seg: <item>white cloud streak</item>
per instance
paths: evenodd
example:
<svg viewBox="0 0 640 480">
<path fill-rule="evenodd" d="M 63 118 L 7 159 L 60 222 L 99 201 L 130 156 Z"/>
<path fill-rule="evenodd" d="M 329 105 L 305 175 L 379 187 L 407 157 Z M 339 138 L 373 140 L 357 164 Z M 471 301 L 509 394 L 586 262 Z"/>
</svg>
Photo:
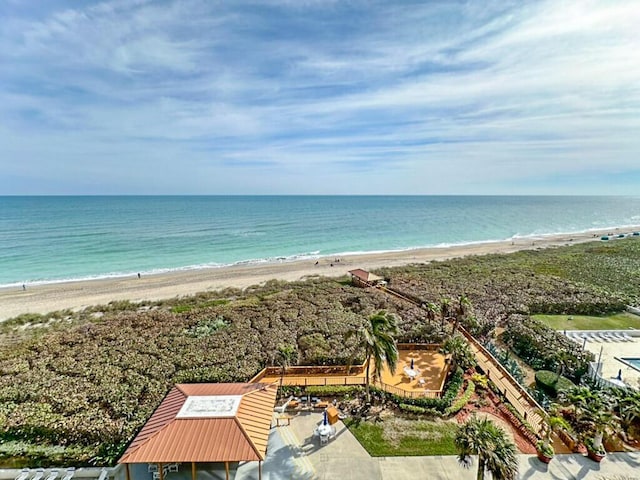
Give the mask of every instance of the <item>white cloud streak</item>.
<svg viewBox="0 0 640 480">
<path fill-rule="evenodd" d="M 9 177 L 21 176 L 45 193 L 408 193 L 564 193 L 588 193 L 580 183 L 581 176 L 601 174 L 604 186 L 612 173 L 629 172 L 639 184 L 627 186 L 631 194 L 640 186 L 640 138 L 640 10 L 630 3 L 598 1 L 573 2 L 557 1 L 506 4 L 430 3 L 409 4 L 322 2 L 217 3 L 186 0 L 170 2 L 106 2 L 91 6 L 25 14 L 7 8 L 0 29 L 0 64 L 10 67 L 0 69 L 0 165 Z M 102 191 L 57 191 L 63 177 L 76 174 L 79 183 Z M 544 178 L 570 178 L 565 185 L 544 185 Z M 0 193 L 19 193 L 0 180 Z M 311 173 L 320 180 L 311 185 L 303 180 Z M 102 187 L 89 180 L 97 175 L 104 180 Z"/>
</svg>

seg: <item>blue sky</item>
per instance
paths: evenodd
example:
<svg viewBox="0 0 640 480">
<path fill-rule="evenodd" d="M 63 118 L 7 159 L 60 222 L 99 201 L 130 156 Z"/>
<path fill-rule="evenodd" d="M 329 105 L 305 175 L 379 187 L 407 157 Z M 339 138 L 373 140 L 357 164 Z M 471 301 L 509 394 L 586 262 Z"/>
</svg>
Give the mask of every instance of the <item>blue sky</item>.
<svg viewBox="0 0 640 480">
<path fill-rule="evenodd" d="M 638 194 L 640 187 L 640 11 L 637 2 L 595 1 L 390 1 L 238 0 L 116 1 L 2 0 L 0 10 L 0 194 L 578 194 L 601 193 Z"/>
</svg>

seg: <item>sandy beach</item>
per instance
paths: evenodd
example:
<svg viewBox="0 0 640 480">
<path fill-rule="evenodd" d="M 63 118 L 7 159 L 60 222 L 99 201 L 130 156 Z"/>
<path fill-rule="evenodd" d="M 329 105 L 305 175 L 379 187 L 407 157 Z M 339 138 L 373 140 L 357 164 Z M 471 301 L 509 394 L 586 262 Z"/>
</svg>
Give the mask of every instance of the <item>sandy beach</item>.
<svg viewBox="0 0 640 480">
<path fill-rule="evenodd" d="M 390 267 L 474 255 L 482 255 L 573 244 L 588 241 L 600 241 L 600 236 L 613 231 L 578 234 L 551 236 L 441 248 L 431 248 L 340 257 L 337 262 L 335 257 L 319 259 L 317 266 L 314 260 L 278 263 L 256 264 L 173 272 L 164 274 L 136 276 L 120 278 L 70 282 L 40 285 L 27 285 L 25 291 L 21 287 L 0 289 L 0 321 L 25 313 L 45 313 L 66 309 L 81 309 L 88 306 L 108 303 L 112 301 L 125 300 L 136 301 L 165 299 L 232 287 L 243 288 L 273 279 L 291 281 L 318 276 L 335 277 L 346 275 L 348 271 L 357 268 L 370 270 L 386 266 Z M 640 228 L 626 228 L 622 231 L 616 229 L 615 234 L 636 231 Z"/>
</svg>

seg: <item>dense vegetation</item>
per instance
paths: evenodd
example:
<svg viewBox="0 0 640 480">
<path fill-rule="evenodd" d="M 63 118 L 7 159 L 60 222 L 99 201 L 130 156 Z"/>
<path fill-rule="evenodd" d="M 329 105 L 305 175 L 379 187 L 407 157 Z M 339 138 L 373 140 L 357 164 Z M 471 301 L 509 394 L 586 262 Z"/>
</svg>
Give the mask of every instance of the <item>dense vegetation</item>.
<svg viewBox="0 0 640 480">
<path fill-rule="evenodd" d="M 120 302 L 79 312 L 60 312 L 46 316 L 26 315 L 4 323 L 0 328 L 0 457 L 31 466 L 57 461 L 80 464 L 113 462 L 175 382 L 247 381 L 265 365 L 282 362 L 282 351 L 292 350 L 291 364 L 342 364 L 352 358 L 363 360 L 363 349 L 354 338 L 345 342 L 346 334 L 363 326 L 369 316 L 382 308 L 399 316 L 397 341 L 442 342 L 452 328 L 437 318 L 429 320 L 428 312 L 378 292 L 368 292 L 351 286 L 345 281 L 320 279 L 294 283 L 273 282 L 243 291 L 229 290 L 159 303 L 135 304 Z M 564 348 L 562 337 L 526 316 L 531 313 L 599 314 L 620 311 L 626 303 L 637 303 L 640 286 L 640 242 L 632 240 L 608 244 L 592 244 L 514 254 L 470 258 L 378 271 L 391 279 L 391 286 L 430 303 L 466 295 L 474 306 L 473 315 L 465 316 L 463 323 L 477 335 L 492 334 L 496 325 L 523 335 L 544 336 Z M 580 365 L 565 358 L 545 357 L 543 345 L 537 345 L 535 357 L 548 370 L 566 369 L 567 374 Z"/>
</svg>

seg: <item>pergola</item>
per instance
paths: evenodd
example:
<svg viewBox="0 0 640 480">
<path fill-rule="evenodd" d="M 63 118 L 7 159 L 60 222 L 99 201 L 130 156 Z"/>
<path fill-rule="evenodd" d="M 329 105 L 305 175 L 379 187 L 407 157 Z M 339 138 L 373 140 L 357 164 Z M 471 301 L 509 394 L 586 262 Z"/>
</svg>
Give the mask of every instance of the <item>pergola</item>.
<svg viewBox="0 0 640 480">
<path fill-rule="evenodd" d="M 125 465 L 126 480 L 139 480 L 131 478 L 130 464 L 148 464 L 155 467 L 157 480 L 165 480 L 167 465 L 191 463 L 191 480 L 197 480 L 197 464 L 224 463 L 227 480 L 229 480 L 229 464 L 235 462 L 258 461 L 259 479 L 262 475 L 262 462 L 266 458 L 267 445 L 277 390 L 277 385 L 267 384 L 230 383 L 226 384 L 177 384 L 167 395 L 129 446 L 118 462 Z"/>
</svg>

